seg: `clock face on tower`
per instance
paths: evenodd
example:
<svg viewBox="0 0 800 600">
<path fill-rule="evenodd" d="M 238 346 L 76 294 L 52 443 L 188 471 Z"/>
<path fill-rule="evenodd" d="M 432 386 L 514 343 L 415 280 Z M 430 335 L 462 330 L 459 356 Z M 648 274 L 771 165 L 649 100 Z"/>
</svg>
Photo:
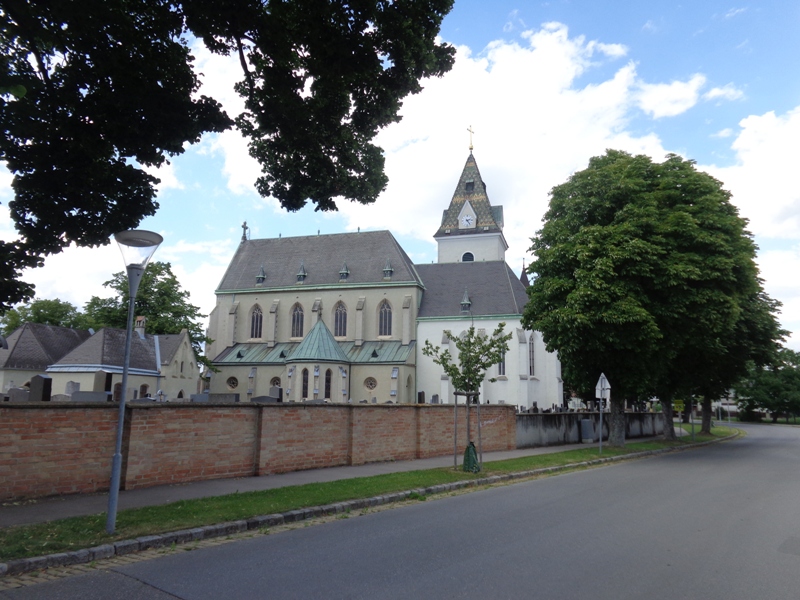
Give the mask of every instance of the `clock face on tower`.
<svg viewBox="0 0 800 600">
<path fill-rule="evenodd" d="M 461 220 L 461 224 L 462 228 L 467 228 L 473 226 L 474 222 L 474 218 L 471 214 L 467 214 L 462 216 Z"/>
</svg>

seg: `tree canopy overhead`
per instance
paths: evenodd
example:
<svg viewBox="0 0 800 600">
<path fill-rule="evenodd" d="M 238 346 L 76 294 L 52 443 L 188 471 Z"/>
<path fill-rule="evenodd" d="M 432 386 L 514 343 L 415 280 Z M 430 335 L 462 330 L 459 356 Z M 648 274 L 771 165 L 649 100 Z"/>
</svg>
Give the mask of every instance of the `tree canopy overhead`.
<svg viewBox="0 0 800 600">
<path fill-rule="evenodd" d="M 199 80 L 193 69 L 188 37 L 200 38 L 213 53 L 238 56 L 243 75 L 235 89 L 244 97 L 246 110 L 235 118 L 263 172 L 256 185 L 260 194 L 275 196 L 287 210 L 298 210 L 310 199 L 319 210 L 336 210 L 336 198 L 372 203 L 387 184 L 382 151 L 371 142 L 379 129 L 397 120 L 403 98 L 420 90 L 420 78 L 441 75 L 453 65 L 454 49 L 435 42 L 442 19 L 452 7 L 452 0 L 175 0 L 0 0 L 0 158 L 13 174 L 14 199 L 8 205 L 22 240 L 0 244 L 0 310 L 33 294 L 32 286 L 19 281 L 21 269 L 41 263 L 41 258 L 71 244 L 103 245 L 114 232 L 132 228 L 157 209 L 154 186 L 159 181 L 142 168 L 159 166 L 207 132 L 220 132 L 235 123 L 214 99 L 197 95 Z"/>
<path fill-rule="evenodd" d="M 541 331 L 548 350 L 559 352 L 565 380 L 583 394 L 592 391 L 601 371 L 606 374 L 612 386 L 612 444 L 624 441 L 623 402 L 659 395 L 667 407 L 676 394 L 721 393 L 745 373 L 748 361 L 765 362 L 775 352 L 781 333 L 775 315 L 778 304 L 764 293 L 754 260 L 757 248 L 722 183 L 695 169 L 693 162 L 670 154 L 662 164 L 648 158 L 611 150 L 590 160 L 588 167 L 551 191 L 550 207 L 530 249 L 535 257 L 528 270 L 536 277 L 528 290 L 530 300 L 524 311 L 523 325 Z"/>
</svg>

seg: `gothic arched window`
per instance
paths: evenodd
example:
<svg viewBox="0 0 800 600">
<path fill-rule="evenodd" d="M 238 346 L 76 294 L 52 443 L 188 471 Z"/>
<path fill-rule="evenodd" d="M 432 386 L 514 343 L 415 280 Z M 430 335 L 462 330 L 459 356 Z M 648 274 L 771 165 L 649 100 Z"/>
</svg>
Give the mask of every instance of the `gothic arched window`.
<svg viewBox="0 0 800 600">
<path fill-rule="evenodd" d="M 392 333 L 392 310 L 388 301 L 384 299 L 381 303 L 379 309 L 379 336 L 390 336 Z"/>
<path fill-rule="evenodd" d="M 529 355 L 529 375 L 534 377 L 535 373 L 535 353 L 534 349 L 535 345 L 534 335 L 532 332 L 528 343 Z"/>
<path fill-rule="evenodd" d="M 291 314 L 291 337 L 303 337 L 304 316 L 304 312 L 302 307 L 298 302 L 293 308 Z"/>
<path fill-rule="evenodd" d="M 308 396 L 309 374 L 308 369 L 304 368 L 302 372 L 302 398 L 307 400 Z"/>
<path fill-rule="evenodd" d="M 325 393 L 324 397 L 327 399 L 331 398 L 332 373 L 331 369 L 327 369 L 325 375 Z"/>
<path fill-rule="evenodd" d="M 343 302 L 339 301 L 334 308 L 334 336 L 339 337 L 345 337 L 347 334 L 347 309 Z"/>
<path fill-rule="evenodd" d="M 262 336 L 263 314 L 261 308 L 258 306 L 254 306 L 251 316 L 251 325 L 250 338 L 261 338 Z"/>
</svg>

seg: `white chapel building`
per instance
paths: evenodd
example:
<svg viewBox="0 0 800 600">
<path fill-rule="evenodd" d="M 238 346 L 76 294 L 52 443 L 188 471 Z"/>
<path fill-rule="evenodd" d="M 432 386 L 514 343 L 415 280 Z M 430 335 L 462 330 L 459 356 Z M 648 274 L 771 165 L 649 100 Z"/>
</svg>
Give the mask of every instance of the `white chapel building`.
<svg viewBox="0 0 800 600">
<path fill-rule="evenodd" d="M 435 238 L 438 245 L 438 263 L 414 265 L 389 231 L 382 231 L 250 240 L 245 234 L 217 290 L 217 303 L 210 316 L 208 355 L 217 371 L 211 375 L 210 393 L 233 395 L 240 401 L 267 396 L 272 388 L 282 388 L 282 401 L 374 402 L 413 403 L 421 400 L 453 403 L 455 391 L 439 366 L 421 352 L 426 340 L 457 353 L 445 330 L 457 337 L 472 325 L 490 335 L 500 321 L 513 336 L 503 362 L 492 367 L 481 387 L 480 401 L 546 409 L 563 403 L 563 387 L 558 356 L 545 350 L 540 334 L 522 329 L 522 311 L 527 299 L 524 282 L 506 265 L 502 206 L 492 206 L 471 151 Z"/>
</svg>

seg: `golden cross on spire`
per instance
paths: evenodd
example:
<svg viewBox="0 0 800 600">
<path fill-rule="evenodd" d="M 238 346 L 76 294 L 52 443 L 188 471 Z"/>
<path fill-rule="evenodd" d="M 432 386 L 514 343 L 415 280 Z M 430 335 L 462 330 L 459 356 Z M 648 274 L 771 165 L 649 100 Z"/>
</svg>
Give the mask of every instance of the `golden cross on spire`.
<svg viewBox="0 0 800 600">
<path fill-rule="evenodd" d="M 473 135 L 474 133 L 471 124 L 467 130 L 470 134 L 470 142 L 469 149 L 471 153 L 473 149 Z"/>
</svg>

